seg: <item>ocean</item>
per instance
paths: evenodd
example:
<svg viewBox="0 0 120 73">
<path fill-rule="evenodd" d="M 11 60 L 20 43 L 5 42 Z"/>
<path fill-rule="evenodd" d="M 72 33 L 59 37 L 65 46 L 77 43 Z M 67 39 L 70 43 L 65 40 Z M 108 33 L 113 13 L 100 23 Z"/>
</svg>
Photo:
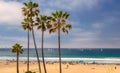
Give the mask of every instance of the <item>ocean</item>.
<svg viewBox="0 0 120 73">
<path fill-rule="evenodd" d="M 62 56 L 62 61 L 75 61 L 79 62 L 94 63 L 92 62 L 97 63 L 115 63 L 119 64 L 118 63 L 120 64 L 120 48 L 61 48 Z M 58 61 L 58 49 L 56 48 L 44 48 L 45 60 L 46 61 Z M 16 54 L 12 53 L 10 48 L 0 48 L 0 60 L 16 60 Z M 33 48 L 31 48 L 30 51 L 30 61 L 35 61 L 37 60 L 36 57 L 35 49 Z M 27 61 L 27 49 L 24 49 L 23 55 L 22 53 L 20 56 L 20 61 Z M 38 49 L 40 59 L 42 62 L 41 57 L 41 49 Z"/>
</svg>

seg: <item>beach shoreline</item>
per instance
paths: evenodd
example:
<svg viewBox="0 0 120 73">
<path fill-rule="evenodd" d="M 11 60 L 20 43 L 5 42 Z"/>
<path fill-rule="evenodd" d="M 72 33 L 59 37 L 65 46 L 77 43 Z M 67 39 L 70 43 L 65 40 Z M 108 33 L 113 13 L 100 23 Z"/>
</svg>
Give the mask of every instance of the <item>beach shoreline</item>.
<svg viewBox="0 0 120 73">
<path fill-rule="evenodd" d="M 63 54 L 61 60 L 62 58 L 62 73 L 119 73 L 120 67 L 120 57 L 119 52 L 116 56 L 116 51 L 120 51 L 120 50 L 116 49 L 115 50 L 111 49 L 107 50 L 108 49 L 104 49 L 101 51 L 100 49 L 96 49 L 92 50 L 87 49 L 83 51 L 76 49 L 63 49 L 62 52 Z M 9 49 L 1 49 L 0 52 L 0 73 L 16 73 L 16 54 L 12 54 Z M 47 52 L 45 56 L 46 67 L 47 69 L 47 73 L 59 73 L 59 59 L 56 53 L 59 50 L 55 49 L 51 49 L 53 50 L 46 49 L 45 52 Z M 19 65 L 20 73 L 25 73 L 25 72 L 27 69 L 27 48 L 21 56 L 20 54 L 19 61 Z M 38 73 L 38 68 L 36 54 L 32 48 L 30 54 L 29 60 L 30 58 L 30 70 L 35 72 Z M 38 57 L 40 58 L 40 62 L 42 70 L 42 73 L 44 73 L 43 70 L 43 65 L 41 55 Z M 40 48 L 39 51 L 41 52 Z M 110 53 L 111 51 L 112 53 L 112 54 Z M 94 50 L 94 54 L 93 52 Z"/>
<path fill-rule="evenodd" d="M 120 67 L 120 65 L 116 64 L 92 64 L 84 63 L 84 64 L 72 62 L 62 62 L 62 67 L 63 73 L 119 73 Z M 15 61 L 11 61 L 5 60 L 7 61 L 0 61 L 0 73 L 16 73 L 16 63 Z M 59 66 L 58 62 L 46 62 L 46 66 L 48 73 L 59 73 Z M 27 67 L 27 63 L 26 61 L 22 61 L 18 63 L 20 64 L 19 65 L 20 73 L 24 73 L 26 71 Z M 37 73 L 38 73 L 38 67 L 37 62 L 33 61 L 31 61 L 30 64 L 30 70 L 35 71 Z M 44 73 L 43 70 L 43 65 L 41 61 L 41 63 L 42 73 Z"/>
<path fill-rule="evenodd" d="M 92 63 L 101 64 L 120 64 L 120 58 L 61 58 L 62 62 L 74 62 L 81 63 L 85 63 L 94 64 Z M 16 61 L 16 57 L 0 57 L 0 61 Z M 45 58 L 45 61 L 48 62 L 59 62 L 59 58 L 54 58 L 56 57 L 52 58 L 54 57 L 50 58 Z M 30 57 L 30 61 L 32 62 L 36 62 L 38 60 L 34 57 Z M 19 61 L 27 61 L 27 58 L 25 57 L 21 57 L 20 56 Z M 42 58 L 39 58 L 41 63 L 42 59 Z"/>
</svg>

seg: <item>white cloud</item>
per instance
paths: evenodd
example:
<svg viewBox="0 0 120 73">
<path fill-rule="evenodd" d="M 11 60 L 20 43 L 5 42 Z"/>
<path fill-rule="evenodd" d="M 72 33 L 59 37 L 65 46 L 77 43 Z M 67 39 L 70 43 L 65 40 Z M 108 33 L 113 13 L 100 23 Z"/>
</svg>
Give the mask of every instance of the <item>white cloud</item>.
<svg viewBox="0 0 120 73">
<path fill-rule="evenodd" d="M 92 27 L 95 29 L 102 29 L 103 28 L 105 24 L 103 23 L 96 23 L 92 24 Z"/>
<path fill-rule="evenodd" d="M 51 1 L 46 1 L 48 2 L 44 1 L 44 3 L 42 3 L 42 4 L 46 3 L 44 4 L 47 5 L 51 7 L 55 7 L 65 9 L 71 10 L 75 8 L 84 9 L 82 8 L 86 9 L 90 9 L 95 7 L 100 1 L 98 0 L 49 0 Z M 42 2 L 43 2 L 42 0 L 41 3 Z"/>
<path fill-rule="evenodd" d="M 84 9 L 82 8 L 86 9 L 90 9 L 97 5 L 99 1 L 97 0 L 70 0 L 72 1 L 66 0 L 69 2 L 69 9 L 79 8 L 80 9 Z M 66 3 L 66 7 L 68 7 L 67 5 Z"/>
<path fill-rule="evenodd" d="M 90 9 L 94 7 L 94 6 L 98 4 L 99 0 L 88 0 L 90 1 L 86 0 L 55 0 L 47 1 L 47 2 L 42 0 L 40 1 L 36 1 L 39 2 L 40 2 L 40 9 L 42 9 L 42 14 L 45 14 L 50 15 L 51 12 L 55 11 L 54 7 L 55 8 L 59 8 L 71 10 L 72 9 L 77 8 L 82 9 L 80 8 Z M 20 24 L 22 20 L 22 14 L 21 10 L 22 6 L 22 3 L 14 1 L 9 1 L 1 0 L 0 3 L 0 24 L 12 24 L 10 25 Z"/>
<path fill-rule="evenodd" d="M 4 0 L 0 1 L 0 24 L 10 24 L 11 25 L 20 24 L 22 19 L 22 11 L 21 13 L 22 4 L 17 2 L 11 1 L 6 2 L 8 1 L 2 1 Z"/>
<path fill-rule="evenodd" d="M 41 13 L 40 14 L 48 15 L 52 15 L 50 14 L 55 11 L 54 9 L 46 8 L 42 9 L 41 8 Z"/>
<path fill-rule="evenodd" d="M 73 29 L 69 36 L 70 36 L 68 40 L 66 42 L 62 42 L 63 39 L 61 39 L 61 46 L 67 48 L 119 48 L 120 46 L 119 42 L 120 44 L 120 38 L 116 37 L 116 38 L 111 37 L 105 38 L 104 39 L 99 36 L 102 34 L 96 31 L 85 30 L 79 29 L 77 28 L 78 29 L 74 28 L 76 29 Z"/>
<path fill-rule="evenodd" d="M 106 14 L 102 15 L 101 14 L 102 18 L 98 20 L 97 20 L 93 23 L 91 25 L 92 29 L 96 29 L 97 31 L 105 29 L 109 27 L 109 28 L 113 28 L 109 26 L 111 25 L 115 26 L 115 25 L 119 25 L 120 21 L 119 20 L 120 13 L 111 13 L 113 14 L 109 13 L 108 14 L 104 15 Z M 118 26 L 118 27 L 119 27 L 120 26 Z"/>
<path fill-rule="evenodd" d="M 99 34 L 95 32 L 90 31 L 86 31 L 82 29 L 78 28 L 73 28 L 71 32 L 70 32 L 68 36 L 69 36 L 69 40 L 68 38 L 67 43 L 66 42 L 62 42 L 61 45 L 62 47 L 71 48 L 85 48 L 92 47 L 94 42 L 94 41 L 98 40 L 98 36 Z"/>
<path fill-rule="evenodd" d="M 64 48 L 102 48 L 100 47 L 105 48 L 114 48 L 112 47 L 117 48 L 119 48 L 120 46 L 120 38 L 116 37 L 117 38 L 111 38 L 109 37 L 105 39 L 99 37 L 100 34 L 98 32 L 94 31 L 86 31 L 78 28 L 74 28 L 68 35 L 63 35 L 62 33 L 61 40 L 61 47 Z M 14 43 L 18 42 L 20 43 L 25 47 L 27 47 L 27 37 L 18 37 L 20 36 L 14 37 L 0 36 L 0 48 L 7 48 L 5 47 L 10 48 Z M 46 32 L 44 39 L 44 47 L 47 48 L 57 48 L 58 46 L 57 39 L 58 41 L 56 34 L 52 35 L 50 35 L 47 33 Z M 41 47 L 41 32 L 36 32 L 37 36 L 36 37 L 37 47 Z M 30 46 L 30 47 L 34 47 L 33 42 L 32 36 L 31 35 Z M 62 39 L 63 38 L 65 39 Z"/>
<path fill-rule="evenodd" d="M 9 48 L 14 44 L 18 42 L 19 43 L 23 45 L 24 46 L 26 46 L 27 42 L 27 38 L 23 37 L 10 37 L 4 36 L 0 36 L 0 41 L 1 39 L 0 44 L 0 49 L 2 47 L 3 48 L 7 48 L 5 47 Z"/>
<path fill-rule="evenodd" d="M 27 46 L 27 37 L 23 37 L 15 36 L 17 37 L 11 36 L 13 37 L 4 36 L 0 36 L 0 41 L 1 39 L 0 44 L 0 48 L 8 48 L 12 47 L 13 44 L 18 43 L 20 43 L 25 49 Z M 44 45 L 45 48 L 53 48 L 57 47 L 56 43 L 52 42 L 51 43 L 47 41 L 48 42 L 44 41 L 45 44 Z M 41 48 L 41 38 L 40 37 L 36 37 L 36 43 L 38 48 Z M 33 48 L 34 46 L 33 40 L 31 35 L 30 42 L 30 47 Z M 45 39 L 44 38 L 44 40 L 45 40 Z"/>
</svg>

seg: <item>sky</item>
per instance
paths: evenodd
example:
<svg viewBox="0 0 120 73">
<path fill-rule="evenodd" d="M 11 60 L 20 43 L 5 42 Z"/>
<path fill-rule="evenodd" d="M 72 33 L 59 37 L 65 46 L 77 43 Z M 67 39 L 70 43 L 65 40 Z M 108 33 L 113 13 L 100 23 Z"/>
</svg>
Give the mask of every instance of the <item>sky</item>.
<svg viewBox="0 0 120 73">
<path fill-rule="evenodd" d="M 72 30 L 69 31 L 69 34 L 65 34 L 61 33 L 61 47 L 64 48 L 120 48 L 120 4 L 120 0 L 32 0 L 35 2 L 39 3 L 40 14 L 50 15 L 53 12 L 57 10 L 60 10 L 68 12 L 70 15 L 69 19 L 68 20 L 72 25 Z M 22 28 L 21 23 L 23 19 L 23 14 L 22 16 L 21 8 L 23 7 L 23 3 L 29 1 L 27 0 L 0 0 L 0 48 L 10 48 L 14 43 L 18 42 L 24 46 L 22 47 L 27 47 L 27 31 L 24 31 Z M 45 32 L 44 43 L 45 43 L 44 46 L 46 48 L 57 48 L 58 46 L 57 32 L 50 35 L 48 31 Z M 35 29 L 35 35 L 37 43 L 37 47 L 41 47 L 41 32 L 40 30 L 36 30 L 36 26 Z M 32 36 L 31 35 L 30 46 L 30 47 L 34 47 L 33 44 Z"/>
</svg>

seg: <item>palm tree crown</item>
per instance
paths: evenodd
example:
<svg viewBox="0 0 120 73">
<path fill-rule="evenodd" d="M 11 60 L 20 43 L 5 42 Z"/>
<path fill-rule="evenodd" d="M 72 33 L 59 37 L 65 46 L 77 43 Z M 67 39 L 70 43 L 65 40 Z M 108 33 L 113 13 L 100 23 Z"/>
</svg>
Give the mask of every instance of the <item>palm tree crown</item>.
<svg viewBox="0 0 120 73">
<path fill-rule="evenodd" d="M 16 44 L 12 46 L 12 51 L 13 53 L 17 53 L 18 52 L 20 54 L 24 53 L 23 52 L 22 46 L 18 43 L 16 43 Z"/>
<path fill-rule="evenodd" d="M 57 11 L 52 13 L 52 17 L 50 19 L 52 20 L 48 23 L 53 27 L 51 28 L 50 26 L 50 32 L 49 30 L 50 33 L 55 32 L 56 32 L 56 30 L 58 27 L 59 25 L 60 27 L 64 33 L 68 33 L 68 29 L 69 31 L 72 27 L 72 25 L 67 22 L 68 17 L 69 19 L 70 14 L 66 13 L 68 12 Z"/>
<path fill-rule="evenodd" d="M 36 18 L 37 15 L 38 17 L 39 12 L 38 8 L 38 4 L 36 3 L 34 3 L 30 1 L 31 2 L 25 3 L 24 4 L 24 8 L 23 6 L 22 10 L 24 17 L 24 21 L 22 22 L 23 26 L 22 24 L 24 30 L 28 29 L 31 30 L 32 28 L 32 26 L 34 26 L 33 22 L 34 24 L 34 20 Z M 34 19 L 33 16 L 34 17 L 35 17 Z"/>
<path fill-rule="evenodd" d="M 39 26 L 36 28 L 41 29 L 41 31 L 46 31 L 47 27 L 46 26 L 48 19 L 46 18 L 49 18 L 45 15 L 40 15 L 40 17 L 37 17 L 36 21 L 38 22 L 35 24 Z"/>
</svg>

